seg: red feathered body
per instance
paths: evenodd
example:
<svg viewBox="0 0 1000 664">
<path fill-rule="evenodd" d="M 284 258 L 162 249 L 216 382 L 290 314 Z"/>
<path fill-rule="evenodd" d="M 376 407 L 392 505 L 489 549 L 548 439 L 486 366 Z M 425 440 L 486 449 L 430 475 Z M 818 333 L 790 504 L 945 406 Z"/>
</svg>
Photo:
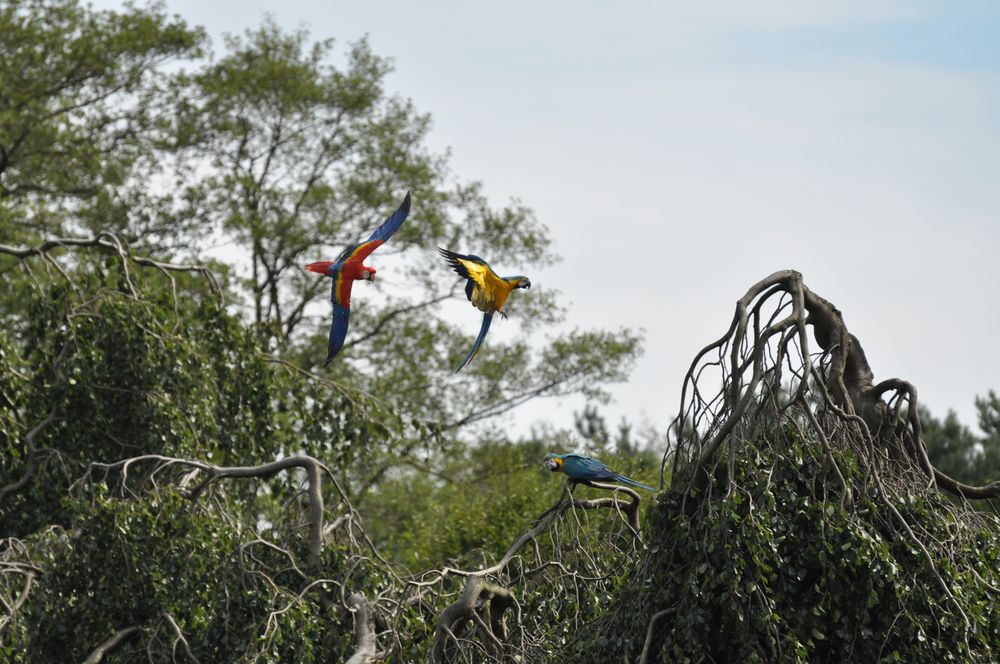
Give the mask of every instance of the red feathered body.
<svg viewBox="0 0 1000 664">
<path fill-rule="evenodd" d="M 306 270 L 318 273 L 333 278 L 331 297 L 333 305 L 333 314 L 328 345 L 327 365 L 337 355 L 344 344 L 349 322 L 351 290 L 354 281 L 359 279 L 373 281 L 376 270 L 362 263 L 376 249 L 383 244 L 402 224 L 410 210 L 410 196 L 408 192 L 401 206 L 384 222 L 375 231 L 367 241 L 347 248 L 335 261 L 318 261 L 305 266 Z"/>
<path fill-rule="evenodd" d="M 337 303 L 344 308 L 349 308 L 352 283 L 356 280 L 368 280 L 373 281 L 376 270 L 363 264 L 364 259 L 384 242 L 376 240 L 360 244 L 345 251 L 338 261 L 321 261 L 312 263 L 306 266 L 307 270 L 326 275 L 334 276 L 336 283 L 335 290 Z M 339 269 L 334 268 L 339 264 Z"/>
</svg>

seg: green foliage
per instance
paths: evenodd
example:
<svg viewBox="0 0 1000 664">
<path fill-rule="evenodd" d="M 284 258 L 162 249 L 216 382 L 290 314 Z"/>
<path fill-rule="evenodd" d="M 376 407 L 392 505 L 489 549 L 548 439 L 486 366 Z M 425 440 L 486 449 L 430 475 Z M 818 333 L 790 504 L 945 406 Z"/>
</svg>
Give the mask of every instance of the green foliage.
<svg viewBox="0 0 1000 664">
<path fill-rule="evenodd" d="M 975 403 L 977 409 L 979 427 L 982 434 L 978 436 L 961 423 L 953 411 L 949 411 L 943 420 L 935 419 L 926 408 L 922 408 L 920 414 L 928 457 L 937 468 L 946 474 L 966 484 L 978 485 L 985 484 L 1000 478 L 1000 398 L 991 390 L 986 397 L 977 397 Z"/>
<path fill-rule="evenodd" d="M 724 485 L 714 487 L 719 497 L 703 503 L 676 486 L 661 499 L 651 523 L 650 553 L 642 569 L 635 570 L 595 637 L 607 644 L 606 655 L 586 661 L 632 661 L 642 649 L 649 619 L 660 609 L 671 609 L 657 624 L 652 661 L 681 662 L 698 660 L 755 662 L 876 661 L 993 661 L 1000 641 L 1000 615 L 986 582 L 996 586 L 1000 533 L 994 520 L 955 517 L 949 501 L 935 492 L 888 497 L 873 491 L 858 496 L 843 512 L 838 506 L 839 484 L 827 462 L 812 457 L 812 444 L 798 441 L 783 454 L 772 454 L 767 446 L 735 460 L 734 490 L 726 497 Z M 849 483 L 863 472 L 849 452 L 837 454 L 841 469 L 847 469 Z M 889 502 L 920 536 L 915 541 L 892 515 Z M 968 631 L 957 607 L 969 618 Z M 942 590 L 942 580 L 955 599 Z M 586 652 L 592 641 L 575 652 Z"/>
<path fill-rule="evenodd" d="M 114 499 L 99 484 L 90 500 L 73 503 L 71 528 L 39 537 L 37 561 L 45 566 L 45 578 L 29 606 L 26 662 L 82 661 L 101 639 L 128 625 L 143 626 L 144 636 L 119 648 L 115 662 L 151 656 L 155 660 L 170 660 L 176 636 L 167 620 L 172 619 L 183 633 L 195 657 L 202 661 L 247 661 L 302 662 L 329 661 L 350 646 L 351 622 L 333 621 L 316 610 L 309 598 L 297 598 L 303 581 L 290 571 L 274 573 L 275 569 L 287 568 L 288 560 L 235 528 L 221 511 L 192 508 L 189 502 L 169 491 L 135 500 Z M 332 547 L 324 561 L 330 575 L 343 575 L 343 553 Z M 355 572 L 357 587 L 365 587 L 365 579 Z"/>
<path fill-rule="evenodd" d="M 531 518 L 539 515 L 557 499 L 562 488 L 562 482 L 545 474 L 538 461 L 545 453 L 539 444 L 486 443 L 458 453 L 458 458 L 452 458 L 441 471 L 433 474 L 401 471 L 394 477 L 382 482 L 368 504 L 372 536 L 386 554 L 415 570 L 442 566 L 463 557 L 466 566 L 474 566 L 482 562 L 484 555 L 499 556 L 509 546 Z"/>
<path fill-rule="evenodd" d="M 362 40 L 345 48 L 341 65 L 333 65 L 334 43 L 267 22 L 226 42 L 218 58 L 205 60 L 205 35 L 156 4 L 101 12 L 72 0 L 14 0 L 0 9 L 0 270 L 0 488 L 1 598 L 11 607 L 26 577 L 35 584 L 5 632 L 0 656 L 23 661 L 80 660 L 118 630 L 133 625 L 140 630 L 106 659 L 167 659 L 188 648 L 200 661 L 325 661 L 345 659 L 353 647 L 344 596 L 360 591 L 386 609 L 409 587 L 378 551 L 419 570 L 457 560 L 471 565 L 494 558 L 562 493 L 562 482 L 537 468 L 545 447 L 537 442 L 512 443 L 495 419 L 533 398 L 579 394 L 601 401 L 608 383 L 624 380 L 642 345 L 633 330 L 580 330 L 539 338 L 563 319 L 557 292 L 541 284 L 510 301 L 511 322 L 521 334 L 509 345 L 492 341 L 459 377 L 451 373 L 476 332 L 443 317 L 440 303 L 465 297 L 434 251 L 436 244 L 487 254 L 494 266 L 528 274 L 557 259 L 549 232 L 522 203 L 493 208 L 477 182 L 455 182 L 445 158 L 425 148 L 430 118 L 383 88 L 391 66 Z M 412 217 L 374 260 L 392 263 L 390 290 L 357 296 L 345 351 L 323 376 L 308 372 L 325 357 L 329 281 L 302 272 L 301 266 L 366 237 L 409 188 L 415 197 Z M 604 576 L 636 544 L 619 516 L 606 510 L 581 517 L 584 526 L 542 544 L 573 568 Z M 201 484 L 182 459 L 245 468 L 304 453 L 321 461 L 326 522 L 318 565 L 312 565 L 312 520 L 301 471 Z M 611 599 L 566 592 L 548 580 L 523 605 L 555 623 L 562 636 Z M 439 605 L 421 598 L 392 608 L 395 629 L 413 640 L 396 644 L 399 662 L 417 659 Z M 162 270 L 131 252 L 161 261 L 204 262 L 205 237 L 237 247 L 250 269 L 214 262 L 222 292 L 197 270 Z M 56 247 L 33 256 L 27 249 L 54 235 L 93 234 L 102 245 Z M 651 467 L 626 444 L 615 467 L 642 477 Z M 451 578 L 433 593 L 459 592 Z"/>
<path fill-rule="evenodd" d="M 189 637 L 202 634 L 210 623 L 218 598 L 213 596 L 214 579 L 227 560 L 231 560 L 236 550 L 232 531 L 224 527 L 224 523 L 190 511 L 179 496 L 169 493 L 143 500 L 115 501 L 99 490 L 92 503 L 73 503 L 70 528 L 49 534 L 38 547 L 44 551 L 45 579 L 29 608 L 29 649 L 33 661 L 83 661 L 96 644 L 123 626 L 155 622 L 164 611 L 173 615 Z"/>
<path fill-rule="evenodd" d="M 168 18 L 159 5 L 146 8 L 127 7 L 118 12 L 90 10 L 74 0 L 7 0 L 0 7 L 0 118 L 0 236 L 7 241 L 33 241 L 44 232 L 58 233 L 112 212 L 123 185 L 143 160 L 158 134 L 157 104 L 161 75 L 156 69 L 170 59 L 199 55 L 203 35 L 176 18 Z M 74 213 L 74 222 L 67 221 L 66 212 Z"/>
<path fill-rule="evenodd" d="M 545 438 L 532 437 L 515 443 L 487 439 L 473 446 L 453 450 L 444 463 L 427 473 L 424 467 L 398 470 L 380 482 L 377 491 L 361 505 L 369 520 L 369 533 L 384 554 L 414 570 L 453 565 L 469 568 L 488 565 L 499 558 L 532 521 L 558 501 L 564 489 L 565 476 L 548 471 L 540 463 L 557 434 L 549 431 Z M 624 474 L 651 482 L 658 464 L 652 452 L 629 457 L 603 456 L 602 460 Z"/>
<path fill-rule="evenodd" d="M 320 383 L 260 353 L 255 337 L 226 312 L 218 297 L 192 289 L 176 301 L 159 271 L 131 272 L 127 284 L 118 258 L 109 264 L 79 265 L 70 282 L 59 278 L 24 302 L 27 322 L 16 341 L 3 335 L 3 345 L 30 349 L 22 358 L 9 351 L 2 356 L 13 379 L 5 389 L 4 454 L 0 456 L 0 476 L 14 478 L 30 471 L 24 434 L 53 411 L 59 418 L 44 431 L 45 445 L 28 489 L 6 496 L 0 507 L 0 532 L 21 536 L 50 524 L 67 525 L 61 501 L 69 484 L 83 474 L 91 462 L 106 462 L 146 454 L 195 458 L 223 465 L 251 465 L 303 450 L 341 466 L 348 464 L 373 436 L 389 436 L 398 423 L 391 411 L 373 419 L 369 410 L 378 406 Z"/>
</svg>

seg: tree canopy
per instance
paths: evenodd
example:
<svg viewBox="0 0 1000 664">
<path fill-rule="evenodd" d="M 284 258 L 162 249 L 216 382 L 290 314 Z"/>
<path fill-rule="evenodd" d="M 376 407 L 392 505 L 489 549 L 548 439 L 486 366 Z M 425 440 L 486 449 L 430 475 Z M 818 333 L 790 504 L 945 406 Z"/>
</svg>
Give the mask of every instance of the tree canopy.
<svg viewBox="0 0 1000 664">
<path fill-rule="evenodd" d="M 599 404 L 608 384 L 625 378 L 641 347 L 632 330 L 565 330 L 557 292 L 544 284 L 508 305 L 517 340 L 490 343 L 460 376 L 451 375 L 479 320 L 461 326 L 441 315 L 439 303 L 465 294 L 435 252 L 437 245 L 489 254 L 491 262 L 529 273 L 558 259 L 549 231 L 523 203 L 493 208 L 477 182 L 459 181 L 425 143 L 431 119 L 384 89 L 392 65 L 361 40 L 344 48 L 270 22 L 224 42 L 224 52 L 209 60 L 207 37 L 158 5 L 104 12 L 67 1 L 6 3 L 0 14 L 0 68 L 8 94 L 0 98 L 0 316 L 0 424 L 1 650 L 11 661 L 162 659 L 177 656 L 204 661 L 330 661 L 366 652 L 366 636 L 392 625 L 393 643 L 379 642 L 401 662 L 429 649 L 449 658 L 455 645 L 435 631 L 436 615 L 463 593 L 465 573 L 449 572 L 449 565 L 489 566 L 501 558 L 504 573 L 525 576 L 523 547 L 532 541 L 534 555 L 606 571 L 635 549 L 636 495 L 592 504 L 569 495 L 538 466 L 553 439 L 575 445 L 574 433 L 548 431 L 545 439 L 509 432 L 507 414 L 530 399 L 581 394 Z M 368 236 L 407 190 L 416 202 L 410 220 L 374 258 L 392 265 L 389 285 L 356 293 L 348 345 L 335 364 L 320 369 L 328 323 L 327 282 L 300 269 Z M 595 610 L 592 601 L 561 588 L 561 605 L 545 604 L 534 622 L 572 606 L 581 620 Z M 591 524 L 565 538 L 562 525 L 573 507 L 596 511 Z M 630 448 L 620 461 L 623 470 L 652 472 L 651 458 Z M 563 571 L 532 575 L 530 583 L 556 588 Z M 516 543 L 533 516 L 546 515 L 536 535 Z M 565 626 L 518 637 L 551 641 Z M 616 547 L 601 547 L 597 532 L 614 533 Z"/>
</svg>

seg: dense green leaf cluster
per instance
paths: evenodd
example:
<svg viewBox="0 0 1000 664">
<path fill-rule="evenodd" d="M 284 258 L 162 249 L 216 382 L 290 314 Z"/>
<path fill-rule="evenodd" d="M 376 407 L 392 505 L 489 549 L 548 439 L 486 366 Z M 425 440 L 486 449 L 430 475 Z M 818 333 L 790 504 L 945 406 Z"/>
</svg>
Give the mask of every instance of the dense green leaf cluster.
<svg viewBox="0 0 1000 664">
<path fill-rule="evenodd" d="M 540 461 L 550 449 L 551 441 L 528 439 L 517 443 L 484 441 L 475 446 L 455 451 L 444 465 L 432 474 L 402 469 L 381 483 L 377 492 L 361 505 L 369 518 L 369 534 L 387 555 L 416 571 L 451 564 L 469 568 L 485 565 L 499 557 L 528 525 L 556 502 L 564 488 L 564 476 L 544 470 Z M 655 464 L 651 453 L 627 457 L 603 456 L 606 462 L 624 474 L 650 482 Z"/>
<path fill-rule="evenodd" d="M 79 660 L 120 627 L 140 626 L 145 646 L 167 657 L 175 640 L 167 614 L 179 625 L 197 656 L 209 662 L 258 656 L 262 647 L 282 661 L 325 661 L 350 645 L 350 619 L 318 612 L 294 561 L 305 559 L 304 508 L 298 501 L 301 480 L 293 474 L 274 477 L 264 485 L 252 480 L 232 481 L 193 503 L 182 498 L 165 478 L 161 489 L 148 464 L 136 463 L 129 474 L 105 471 L 100 464 L 148 454 L 196 459 L 221 465 L 250 466 L 294 454 L 313 453 L 337 469 L 376 449 L 369 441 L 392 436 L 398 420 L 362 395 L 346 392 L 261 353 L 254 334 L 232 316 L 205 283 L 187 283 L 180 299 L 158 269 L 139 269 L 123 259 L 82 256 L 66 279 L 58 275 L 25 296 L 25 324 L 0 334 L 5 381 L 0 416 L 4 424 L 0 467 L 5 493 L 0 501 L 0 533 L 24 539 L 30 553 L 24 561 L 42 570 L 16 629 L 8 633 L 13 652 L 34 661 Z M 349 558 L 335 541 L 323 551 L 322 573 L 364 591 L 371 587 L 363 564 L 344 569 Z M 58 414 L 29 449 L 25 434 L 50 411 Z M 27 478 L 20 487 L 10 488 L 8 480 Z"/>
<path fill-rule="evenodd" d="M 135 500 L 114 499 L 98 484 L 89 499 L 73 502 L 70 527 L 50 532 L 38 542 L 36 562 L 45 568 L 45 577 L 28 608 L 25 662 L 82 661 L 98 642 L 124 626 L 141 626 L 143 635 L 117 650 L 113 661 L 131 661 L 138 658 L 169 660 L 177 645 L 170 619 L 184 635 L 192 654 L 201 661 L 253 661 L 314 662 L 342 658 L 351 645 L 351 621 L 318 611 L 312 598 L 297 596 L 302 582 L 283 555 L 234 528 L 226 515 L 217 510 L 195 509 L 175 492 L 167 491 Z M 332 546 L 323 560 L 324 570 L 330 577 L 344 578 L 343 552 Z M 352 579 L 363 588 L 365 580 L 356 569 Z"/>
<path fill-rule="evenodd" d="M 343 393 L 317 383 L 260 353 L 254 336 L 224 309 L 221 301 L 210 293 L 190 289 L 176 301 L 162 275 L 154 270 L 131 273 L 127 285 L 115 259 L 110 266 L 79 265 L 68 281 L 59 277 L 43 290 L 25 293 L 26 322 L 16 339 L 16 346 L 30 351 L 25 354 L 4 353 L 14 388 L 3 412 L 8 423 L 17 418 L 20 426 L 5 426 L 4 448 L 12 453 L 0 456 L 0 477 L 19 477 L 28 470 L 23 434 L 52 411 L 58 418 L 46 429 L 39 463 L 28 489 L 7 496 L 0 514 L 0 531 L 20 537 L 48 525 L 65 525 L 61 501 L 70 483 L 85 473 L 89 464 L 149 454 L 194 458 L 223 465 L 251 465 L 303 450 L 339 465 L 352 458 L 352 444 L 360 447 L 375 431 L 386 432 L 384 424 L 359 413 L 360 405 Z"/>
<path fill-rule="evenodd" d="M 705 501 L 685 493 L 683 483 L 662 496 L 651 521 L 649 554 L 642 568 L 635 570 L 597 634 L 608 645 L 607 656 L 591 656 L 585 661 L 632 661 L 642 651 L 650 618 L 668 608 L 656 624 L 651 661 L 810 662 L 875 661 L 927 662 L 995 660 L 1000 639 L 1000 618 L 989 583 L 997 587 L 1000 531 L 995 520 L 952 512 L 952 503 L 939 493 L 922 491 L 885 497 L 876 490 L 865 491 L 841 511 L 839 485 L 825 459 L 812 456 L 813 444 L 799 439 L 781 454 L 766 444 L 735 460 L 734 488 L 727 496 L 725 485 L 716 486 L 717 498 Z M 837 455 L 852 484 L 864 474 L 850 452 Z M 595 652 L 592 640 L 578 652 Z M 909 526 L 893 515 L 888 500 Z"/>
<path fill-rule="evenodd" d="M 116 226 L 129 214 L 129 202 L 150 199 L 138 190 L 125 194 L 129 178 L 155 170 L 148 159 L 161 139 L 165 124 L 159 109 L 169 106 L 163 94 L 165 82 L 160 66 L 166 61 L 202 55 L 203 31 L 189 28 L 180 18 L 167 16 L 161 6 L 125 7 L 116 12 L 90 10 L 74 0 L 7 0 L 0 7 L 0 149 L 0 240 L 30 242 L 47 233 L 59 233 L 71 228 Z M 137 227 L 143 223 L 138 214 L 130 220 Z"/>
</svg>

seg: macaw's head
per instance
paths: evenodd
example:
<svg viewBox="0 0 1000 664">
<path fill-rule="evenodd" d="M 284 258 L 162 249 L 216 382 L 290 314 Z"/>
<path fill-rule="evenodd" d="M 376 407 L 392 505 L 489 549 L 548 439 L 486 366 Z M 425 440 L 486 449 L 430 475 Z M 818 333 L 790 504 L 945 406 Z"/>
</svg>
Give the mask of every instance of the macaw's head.
<svg viewBox="0 0 1000 664">
<path fill-rule="evenodd" d="M 529 278 L 524 276 L 517 277 L 518 281 L 515 286 L 517 288 L 527 289 L 531 287 L 531 284 Z"/>
<path fill-rule="evenodd" d="M 562 470 L 564 460 L 562 455 L 551 453 L 545 455 L 544 464 L 551 472 L 557 472 Z"/>
<path fill-rule="evenodd" d="M 330 261 L 318 261 L 305 266 L 305 270 L 314 272 L 325 275 L 329 275 L 329 269 L 334 263 Z"/>
<path fill-rule="evenodd" d="M 364 271 L 362 275 L 362 279 L 367 281 L 374 282 L 375 278 L 376 270 L 368 266 L 362 266 Z"/>
</svg>

